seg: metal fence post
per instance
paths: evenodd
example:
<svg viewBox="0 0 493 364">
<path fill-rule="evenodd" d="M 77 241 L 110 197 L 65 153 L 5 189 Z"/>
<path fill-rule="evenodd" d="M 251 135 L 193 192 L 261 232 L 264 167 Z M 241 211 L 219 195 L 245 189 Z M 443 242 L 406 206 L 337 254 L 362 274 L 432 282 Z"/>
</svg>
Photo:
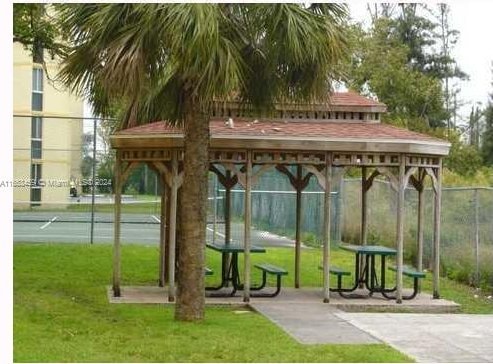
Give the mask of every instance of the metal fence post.
<svg viewBox="0 0 493 364">
<path fill-rule="evenodd" d="M 92 185 L 91 208 L 91 216 L 90 239 L 90 244 L 93 244 L 94 240 L 94 230 L 95 196 L 95 187 L 96 165 L 96 141 L 97 123 L 96 119 L 93 119 L 93 152 L 92 175 Z"/>
<path fill-rule="evenodd" d="M 479 242 L 480 238 L 479 229 L 479 189 L 476 188 L 474 193 L 475 209 L 475 265 L 476 263 L 475 281 L 476 287 L 479 287 L 480 283 L 480 265 Z"/>
<path fill-rule="evenodd" d="M 337 201 L 336 208 L 335 217 L 336 215 L 337 230 L 336 241 L 339 243 L 343 242 L 342 241 L 343 217 L 343 211 L 342 207 L 343 205 L 343 201 L 344 179 L 342 175 L 339 180 L 339 184 L 338 193 L 336 201 Z"/>
<path fill-rule="evenodd" d="M 213 194 L 214 192 L 213 201 L 213 229 L 212 233 L 213 237 L 212 238 L 212 242 L 215 243 L 217 231 L 217 191 L 218 187 L 217 182 L 218 178 L 216 174 L 213 174 Z"/>
</svg>

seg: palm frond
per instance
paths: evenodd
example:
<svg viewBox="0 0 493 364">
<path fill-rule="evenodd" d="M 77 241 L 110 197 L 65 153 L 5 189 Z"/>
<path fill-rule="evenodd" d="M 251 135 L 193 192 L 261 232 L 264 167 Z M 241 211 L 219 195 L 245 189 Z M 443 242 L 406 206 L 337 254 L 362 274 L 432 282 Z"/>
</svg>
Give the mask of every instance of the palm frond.
<svg viewBox="0 0 493 364">
<path fill-rule="evenodd" d="M 62 23 L 72 41 L 73 50 L 65 60 L 60 78 L 74 90 L 90 98 L 98 112 L 104 113 L 111 110 L 111 103 L 125 104 L 123 127 L 159 119 L 167 119 L 179 122 L 182 117 L 183 97 L 192 97 L 205 112 L 214 98 L 226 98 L 234 93 L 242 100 L 258 107 L 267 107 L 276 101 L 291 100 L 311 101 L 326 97 L 332 79 L 338 76 L 336 64 L 346 51 L 346 40 L 340 25 L 347 14 L 345 6 L 336 4 L 316 4 L 306 7 L 299 4 L 60 4 Z"/>
</svg>

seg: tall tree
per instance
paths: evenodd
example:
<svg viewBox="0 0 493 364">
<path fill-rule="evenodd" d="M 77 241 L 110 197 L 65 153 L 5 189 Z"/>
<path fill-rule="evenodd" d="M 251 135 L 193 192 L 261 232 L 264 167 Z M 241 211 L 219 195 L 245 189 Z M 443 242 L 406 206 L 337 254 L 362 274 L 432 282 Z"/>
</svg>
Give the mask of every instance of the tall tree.
<svg viewBox="0 0 493 364">
<path fill-rule="evenodd" d="M 299 4 L 66 4 L 61 7 L 62 23 L 73 43 L 73 50 L 67 58 L 62 73 L 63 80 L 92 101 L 96 111 L 104 115 L 114 100 L 123 100 L 125 111 L 121 128 L 162 119 L 184 126 L 184 182 L 181 193 L 181 239 L 179 251 L 178 289 L 175 317 L 180 320 L 196 320 L 204 317 L 204 285 L 203 274 L 205 247 L 209 130 L 211 104 L 214 97 L 226 98 L 235 93 L 241 100 L 259 108 L 268 108 L 276 100 L 296 100 L 311 101 L 325 98 L 336 70 L 334 66 L 344 53 L 345 42 L 340 25 L 346 15 L 346 7 L 336 4 L 320 4 L 307 7 Z"/>
<path fill-rule="evenodd" d="M 450 128 L 455 128 L 455 122 L 452 124 L 452 116 L 455 120 L 459 105 L 457 102 L 457 97 L 460 90 L 456 85 L 454 86 L 450 83 L 454 80 L 464 80 L 468 79 L 468 75 L 458 66 L 455 60 L 452 56 L 452 51 L 458 40 L 460 34 L 458 30 L 452 28 L 450 24 L 450 5 L 443 3 L 437 5 L 437 10 L 433 12 L 436 19 L 438 31 L 435 31 L 434 36 L 439 47 L 438 52 L 432 53 L 430 57 L 430 63 L 429 72 L 435 77 L 443 81 L 445 107 L 447 114 L 447 130 L 450 135 Z"/>
<path fill-rule="evenodd" d="M 408 48 L 408 65 L 414 69 L 422 73 L 427 73 L 430 69 L 430 56 L 427 50 L 435 44 L 436 40 L 434 36 L 434 32 L 437 25 L 421 13 L 429 11 L 426 4 L 412 3 L 399 3 L 400 12 L 396 18 L 393 18 L 392 27 L 396 35 Z"/>
<path fill-rule="evenodd" d="M 439 81 L 411 67 L 408 62 L 409 49 L 395 32 L 393 26 L 393 20 L 385 17 L 380 17 L 373 23 L 372 28 L 366 31 L 359 26 L 353 26 L 349 32 L 352 55 L 346 71 L 349 87 L 364 93 L 369 93 L 378 96 L 379 100 L 387 104 L 389 112 L 384 121 L 422 131 L 427 128 L 441 126 L 444 118 L 443 95 Z"/>
<path fill-rule="evenodd" d="M 50 15 L 49 5 L 42 3 L 13 3 L 13 42 L 18 42 L 31 52 L 36 61 L 40 63 L 44 63 L 44 50 L 47 50 L 52 57 L 66 55 L 67 47 L 63 40 L 63 35 L 58 27 L 54 17 Z M 54 9 L 50 10 L 53 14 Z"/>
<path fill-rule="evenodd" d="M 481 130 L 481 126 L 480 122 L 484 112 L 477 104 L 476 106 L 472 106 L 469 118 L 469 123 L 468 127 L 469 133 L 469 145 L 475 147 L 477 150 L 479 147 Z"/>
<path fill-rule="evenodd" d="M 493 91 L 489 96 L 488 104 L 484 113 L 485 126 L 485 130 L 482 136 L 481 154 L 485 163 L 489 165 L 493 166 Z M 492 87 L 493 85 L 493 61 L 492 63 Z"/>
</svg>

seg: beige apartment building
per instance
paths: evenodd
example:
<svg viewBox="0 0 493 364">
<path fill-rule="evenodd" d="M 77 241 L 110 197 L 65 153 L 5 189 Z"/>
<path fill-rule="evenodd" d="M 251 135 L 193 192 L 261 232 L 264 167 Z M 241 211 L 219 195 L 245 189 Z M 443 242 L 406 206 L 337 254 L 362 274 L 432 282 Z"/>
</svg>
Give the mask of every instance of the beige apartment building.
<svg viewBox="0 0 493 364">
<path fill-rule="evenodd" d="M 44 207 L 56 204 L 67 204 L 70 200 L 69 192 L 71 181 L 79 181 L 81 177 L 81 169 L 83 126 L 83 114 L 83 101 L 72 94 L 58 83 L 52 81 L 59 69 L 59 63 L 47 54 L 45 58 L 45 69 L 39 61 L 41 56 L 33 56 L 18 43 L 13 43 L 13 50 L 13 187 L 14 208 L 29 208 L 34 205 Z"/>
</svg>

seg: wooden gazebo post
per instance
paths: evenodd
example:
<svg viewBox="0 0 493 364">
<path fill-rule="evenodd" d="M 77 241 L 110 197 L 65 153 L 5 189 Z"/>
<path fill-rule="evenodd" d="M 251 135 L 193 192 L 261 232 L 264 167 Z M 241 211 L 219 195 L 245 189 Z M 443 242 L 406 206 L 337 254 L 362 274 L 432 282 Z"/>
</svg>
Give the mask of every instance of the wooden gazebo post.
<svg viewBox="0 0 493 364">
<path fill-rule="evenodd" d="M 295 236 L 295 288 L 300 288 L 301 254 L 301 236 L 302 214 L 302 194 L 303 186 L 301 185 L 302 179 L 302 167 L 299 163 L 296 168 L 297 168 L 297 172 L 296 199 L 296 222 L 295 227 L 296 231 Z"/>
<path fill-rule="evenodd" d="M 417 261 L 416 263 L 418 271 L 423 271 L 423 264 L 424 230 L 424 215 L 425 209 L 424 192 L 424 179 L 426 175 L 424 168 L 420 168 L 418 174 L 418 183 L 417 187 L 418 195 L 418 210 L 417 233 Z"/>
<path fill-rule="evenodd" d="M 327 152 L 325 156 L 326 161 L 325 166 L 324 195 L 324 213 L 323 236 L 323 303 L 329 303 L 330 299 L 330 273 L 329 275 L 330 267 L 330 237 L 331 215 L 331 201 L 330 197 L 331 191 L 332 163 L 332 154 Z"/>
<path fill-rule="evenodd" d="M 116 155 L 114 171 L 114 181 L 115 185 L 114 196 L 114 202 L 115 206 L 114 211 L 114 234 L 113 257 L 113 293 L 114 297 L 121 297 L 121 292 L 120 288 L 121 280 L 121 258 L 120 229 L 121 207 L 121 196 L 122 180 L 121 152 L 117 150 Z"/>
<path fill-rule="evenodd" d="M 367 245 L 368 225 L 368 192 L 371 186 L 368 182 L 367 173 L 367 167 L 363 166 L 361 169 L 362 174 L 361 179 L 361 219 L 360 242 L 361 245 Z M 360 271 L 356 273 L 361 275 L 365 268 L 365 261 L 362 255 L 359 262 Z M 362 288 L 364 284 L 360 283 L 360 288 Z"/>
<path fill-rule="evenodd" d="M 159 173 L 161 184 L 161 201 L 160 222 L 159 257 L 159 286 L 164 287 L 166 280 L 166 250 L 167 232 L 169 228 L 166 223 L 167 216 L 166 211 L 167 210 L 168 188 L 165 180 L 165 176 Z"/>
<path fill-rule="evenodd" d="M 402 275 L 403 269 L 403 261 L 404 239 L 404 210 L 405 208 L 404 203 L 406 183 L 405 178 L 406 171 L 405 168 L 405 155 L 401 155 L 400 158 L 399 170 L 398 179 L 398 188 L 397 211 L 397 249 L 396 264 L 397 268 L 396 273 L 396 285 L 397 289 L 396 294 L 396 303 L 402 303 L 402 293 L 403 279 Z"/>
<path fill-rule="evenodd" d="M 121 291 L 120 287 L 121 283 L 121 244 L 120 240 L 121 216 L 121 196 L 123 184 L 128 177 L 132 169 L 139 162 L 127 162 L 125 166 L 123 164 L 121 151 L 117 150 L 116 155 L 114 169 L 114 181 L 115 185 L 114 192 L 114 202 L 115 206 L 114 213 L 114 234 L 113 257 L 113 294 L 116 298 L 121 296 Z"/>
<path fill-rule="evenodd" d="M 436 182 L 434 188 L 435 193 L 434 204 L 435 208 L 434 209 L 434 247 L 433 252 L 434 250 L 433 258 L 434 256 L 433 273 L 433 298 L 437 299 L 440 298 L 439 289 L 439 280 L 440 258 L 440 233 L 441 223 L 440 219 L 441 215 L 441 197 L 442 179 L 441 175 L 442 171 L 442 157 L 439 160 L 438 167 L 434 170 L 436 170 Z"/>
<path fill-rule="evenodd" d="M 169 239 L 168 272 L 168 283 L 169 287 L 168 294 L 168 302 L 175 302 L 175 293 L 176 289 L 175 284 L 176 251 L 176 232 L 177 210 L 177 203 L 179 183 L 178 176 L 178 152 L 174 150 L 172 151 L 170 189 L 170 214 Z"/>
<path fill-rule="evenodd" d="M 246 154 L 245 188 L 245 198 L 244 235 L 244 281 L 243 302 L 249 302 L 250 298 L 250 273 L 251 269 L 250 264 L 251 234 L 251 198 L 252 176 L 252 153 L 249 149 Z"/>
</svg>

